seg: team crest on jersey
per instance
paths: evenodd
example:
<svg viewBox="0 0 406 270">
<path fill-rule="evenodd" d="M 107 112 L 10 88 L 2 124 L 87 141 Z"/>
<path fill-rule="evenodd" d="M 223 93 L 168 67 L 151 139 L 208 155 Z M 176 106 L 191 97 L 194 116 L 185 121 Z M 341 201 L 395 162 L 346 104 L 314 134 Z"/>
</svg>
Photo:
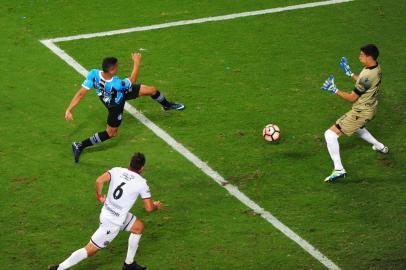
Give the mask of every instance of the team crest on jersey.
<svg viewBox="0 0 406 270">
<path fill-rule="evenodd" d="M 372 84 L 372 82 L 368 77 L 364 77 L 363 79 L 362 77 L 360 81 L 363 86 L 364 86 L 365 90 L 369 90 L 367 89 L 371 88 Z"/>
</svg>

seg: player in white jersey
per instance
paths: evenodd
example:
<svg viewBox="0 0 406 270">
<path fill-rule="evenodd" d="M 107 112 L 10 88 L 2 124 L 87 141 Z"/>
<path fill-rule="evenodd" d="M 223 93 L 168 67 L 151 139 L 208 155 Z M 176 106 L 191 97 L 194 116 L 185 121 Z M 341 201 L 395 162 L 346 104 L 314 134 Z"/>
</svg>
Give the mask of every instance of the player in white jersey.
<svg viewBox="0 0 406 270">
<path fill-rule="evenodd" d="M 137 250 L 139 241 L 144 230 L 144 226 L 140 219 L 129 212 L 139 195 L 143 200 L 146 211 L 151 212 L 155 211 L 161 208 L 160 202 L 152 200 L 150 191 L 147 182 L 140 174 L 144 171 L 145 159 L 144 155 L 140 153 L 135 153 L 132 158 L 128 169 L 116 167 L 106 172 L 96 180 L 96 197 L 100 202 L 104 204 L 100 216 L 100 226 L 92 236 L 89 243 L 84 247 L 72 253 L 70 257 L 58 265 L 52 265 L 47 268 L 50 270 L 61 270 L 68 269 L 86 258 L 94 255 L 101 249 L 105 247 L 114 240 L 120 231 L 128 231 L 131 233 L 129 238 L 127 255 L 122 270 L 142 270 L 147 268 L 139 265 L 134 261 L 135 254 Z M 107 196 L 102 194 L 103 184 L 110 181 Z"/>
</svg>

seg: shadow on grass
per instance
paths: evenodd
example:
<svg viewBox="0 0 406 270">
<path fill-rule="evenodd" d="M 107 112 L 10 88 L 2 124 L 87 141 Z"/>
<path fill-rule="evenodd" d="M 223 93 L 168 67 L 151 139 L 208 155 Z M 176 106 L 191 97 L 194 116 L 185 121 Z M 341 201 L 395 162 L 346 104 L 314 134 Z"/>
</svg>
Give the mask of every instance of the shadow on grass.
<svg viewBox="0 0 406 270">
<path fill-rule="evenodd" d="M 101 144 L 90 147 L 85 150 L 82 155 L 88 153 L 96 153 L 102 151 L 106 151 L 117 146 L 120 143 L 124 143 L 124 141 L 122 138 L 116 137 L 114 138 L 109 140 Z"/>
<path fill-rule="evenodd" d="M 336 185 L 355 185 L 359 187 L 361 186 L 366 187 L 369 185 L 373 185 L 391 181 L 391 180 L 385 177 L 381 177 L 375 176 L 372 177 L 368 176 L 355 175 L 351 175 L 350 171 L 346 178 L 340 179 L 335 182 L 329 184 Z"/>
</svg>

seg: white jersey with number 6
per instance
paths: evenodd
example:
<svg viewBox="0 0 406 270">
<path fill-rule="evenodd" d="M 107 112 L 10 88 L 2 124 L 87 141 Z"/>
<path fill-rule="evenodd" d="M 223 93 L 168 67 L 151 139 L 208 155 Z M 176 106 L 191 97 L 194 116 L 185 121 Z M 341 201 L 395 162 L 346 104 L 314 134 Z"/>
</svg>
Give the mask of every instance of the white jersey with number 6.
<svg viewBox="0 0 406 270">
<path fill-rule="evenodd" d="M 111 177 L 107 197 L 100 215 L 100 220 L 103 224 L 107 222 L 113 225 L 122 226 L 124 223 L 129 210 L 130 211 L 139 195 L 143 199 L 150 198 L 151 196 L 149 188 L 145 179 L 138 174 L 125 168 L 115 167 L 108 171 Z"/>
</svg>

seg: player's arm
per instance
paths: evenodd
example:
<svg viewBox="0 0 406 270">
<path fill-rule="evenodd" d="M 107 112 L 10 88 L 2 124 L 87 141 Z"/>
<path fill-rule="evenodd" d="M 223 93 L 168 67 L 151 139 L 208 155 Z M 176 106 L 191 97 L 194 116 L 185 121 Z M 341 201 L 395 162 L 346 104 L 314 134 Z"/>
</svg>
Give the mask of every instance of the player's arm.
<svg viewBox="0 0 406 270">
<path fill-rule="evenodd" d="M 76 93 L 72 100 L 71 101 L 67 109 L 66 108 L 65 117 L 66 121 L 72 121 L 73 119 L 72 111 L 79 103 L 89 90 L 82 86 Z"/>
<path fill-rule="evenodd" d="M 359 75 L 354 73 L 353 74 L 351 77 L 354 81 L 357 81 L 359 77 Z"/>
<path fill-rule="evenodd" d="M 145 198 L 144 200 L 143 198 L 144 206 L 145 210 L 148 212 L 153 212 L 157 210 L 161 209 L 161 205 L 160 201 L 153 201 L 152 198 Z"/>
<path fill-rule="evenodd" d="M 139 69 L 141 61 L 141 54 L 139 53 L 132 53 L 133 67 L 131 74 L 128 79 L 130 80 L 131 84 L 133 84 L 137 81 L 139 72 Z"/>
<path fill-rule="evenodd" d="M 157 210 L 161 209 L 161 203 L 158 201 L 153 201 L 152 198 L 149 186 L 145 183 L 142 189 L 141 190 L 140 195 L 143 200 L 144 204 L 144 207 L 147 212 L 153 212 Z"/>
<path fill-rule="evenodd" d="M 338 90 L 337 89 L 336 95 L 340 96 L 343 99 L 352 103 L 353 103 L 358 100 L 359 96 L 358 94 L 353 91 L 350 93 L 344 91 Z"/>
<path fill-rule="evenodd" d="M 71 101 L 65 113 L 65 118 L 68 122 L 69 121 L 73 120 L 72 110 L 78 105 L 82 98 L 86 95 L 87 91 L 94 87 L 94 80 L 96 75 L 98 71 L 94 69 L 87 74 L 86 78 L 82 84 L 80 89 L 77 92 Z"/>
<path fill-rule="evenodd" d="M 111 176 L 109 172 L 105 172 L 105 173 L 98 177 L 96 181 L 96 197 L 99 202 L 104 203 L 105 199 L 106 199 L 106 195 L 102 195 L 102 192 L 104 183 L 109 182 L 111 178 Z"/>
<path fill-rule="evenodd" d="M 359 97 L 359 93 L 358 95 L 355 91 L 353 91 L 350 93 L 348 93 L 344 91 L 338 89 L 334 82 L 334 76 L 332 75 L 330 75 L 321 88 L 323 90 L 339 96 L 345 100 L 350 102 L 352 103 L 356 101 Z"/>
</svg>

